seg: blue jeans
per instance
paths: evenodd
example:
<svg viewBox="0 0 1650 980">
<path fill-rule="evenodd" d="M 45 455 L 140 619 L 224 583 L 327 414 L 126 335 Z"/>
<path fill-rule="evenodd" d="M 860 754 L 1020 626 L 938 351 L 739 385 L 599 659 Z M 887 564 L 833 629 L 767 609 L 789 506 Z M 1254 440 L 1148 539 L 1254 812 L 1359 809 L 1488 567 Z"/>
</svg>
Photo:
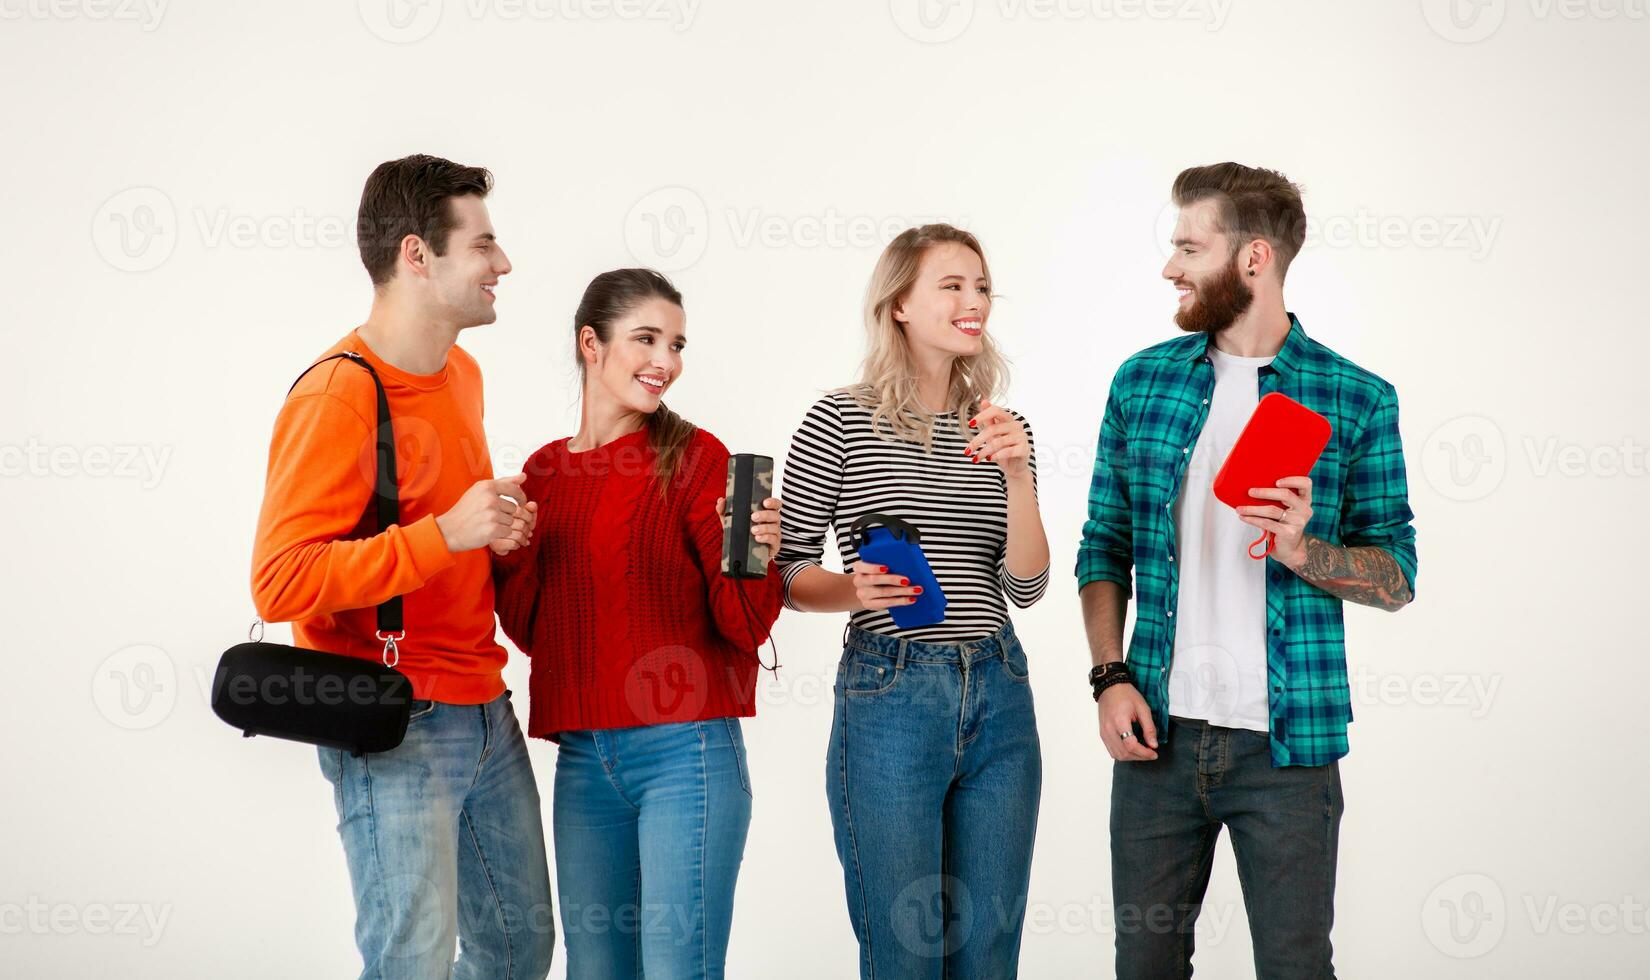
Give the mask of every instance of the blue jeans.
<svg viewBox="0 0 1650 980">
<path fill-rule="evenodd" d="M 991 636 L 964 643 L 917 643 L 850 628 L 835 687 L 835 713 L 827 763 L 827 791 L 852 924 L 860 947 L 860 974 L 867 980 L 923 980 L 929 978 L 1000 980 L 1016 976 L 1041 786 L 1041 758 L 1025 655 L 1009 624 Z"/>
<path fill-rule="evenodd" d="M 1117 918 L 1116 969 L 1118 980 L 1190 977 L 1195 925 L 1209 879 L 1216 842 L 1223 826 L 1229 828 L 1253 943 L 1257 976 L 1263 980 L 1321 980 L 1334 977 L 1330 945 L 1339 825 L 1344 808 L 1337 763 L 1314 767 L 1272 767 L 1267 733 L 1215 726 L 1205 721 L 1171 717 L 1169 739 L 1160 741 L 1155 761 L 1114 762 L 1110 826 L 1114 909 Z"/>
<path fill-rule="evenodd" d="M 342 750 L 320 748 L 320 767 L 332 785 L 356 905 L 356 941 L 365 962 L 361 978 L 543 978 L 549 973 L 554 947 L 554 925 L 538 790 L 508 692 L 486 705 L 458 705 L 415 700 L 405 740 L 393 750 L 356 757 Z M 455 938 L 460 952 L 454 963 Z"/>
<path fill-rule="evenodd" d="M 569 980 L 609 980 L 646 977 L 655 980 L 722 978 L 732 921 L 735 888 L 751 817 L 752 795 L 740 722 L 732 717 L 701 721 L 560 733 L 553 803 L 555 854 Z"/>
</svg>

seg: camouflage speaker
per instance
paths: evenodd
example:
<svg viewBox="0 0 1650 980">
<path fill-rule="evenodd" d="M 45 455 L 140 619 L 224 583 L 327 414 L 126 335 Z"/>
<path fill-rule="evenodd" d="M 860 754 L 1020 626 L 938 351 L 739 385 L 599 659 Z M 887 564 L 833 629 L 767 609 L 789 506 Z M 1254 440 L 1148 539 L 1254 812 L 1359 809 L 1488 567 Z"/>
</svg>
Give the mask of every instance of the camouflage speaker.
<svg viewBox="0 0 1650 980">
<path fill-rule="evenodd" d="M 724 507 L 721 516 L 723 531 L 722 574 L 727 577 L 760 579 L 766 577 L 768 561 L 771 557 L 768 546 L 756 540 L 751 534 L 751 515 L 761 509 L 762 502 L 773 495 L 773 461 L 771 457 L 742 453 L 731 456 L 728 462 Z"/>
</svg>

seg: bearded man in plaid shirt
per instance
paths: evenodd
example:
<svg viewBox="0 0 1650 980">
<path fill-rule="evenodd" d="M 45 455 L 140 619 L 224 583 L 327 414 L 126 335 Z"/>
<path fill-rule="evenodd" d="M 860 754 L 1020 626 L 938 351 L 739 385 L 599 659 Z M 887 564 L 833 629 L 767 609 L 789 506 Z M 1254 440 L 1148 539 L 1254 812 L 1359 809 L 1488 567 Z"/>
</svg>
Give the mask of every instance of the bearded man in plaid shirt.
<svg viewBox="0 0 1650 980">
<path fill-rule="evenodd" d="M 1278 172 L 1225 163 L 1185 170 L 1174 182 L 1174 253 L 1162 271 L 1181 294 L 1175 321 L 1185 333 L 1125 360 L 1113 379 L 1104 413 L 1076 570 L 1092 661 L 1101 739 L 1114 761 L 1110 823 L 1118 980 L 1189 976 L 1195 926 L 1222 827 L 1230 831 L 1253 941 L 1257 976 L 1264 979 L 1334 977 L 1330 942 L 1339 821 L 1344 809 L 1337 760 L 1346 753 L 1351 710 L 1342 621 L 1343 600 L 1395 611 L 1413 600 L 1417 562 L 1394 386 L 1309 338 L 1282 298 L 1285 272 L 1305 240 L 1305 219 L 1299 188 Z M 1250 491 L 1269 505 L 1230 508 L 1213 497 L 1212 479 L 1262 395 L 1279 391 L 1330 419 L 1333 435 L 1313 470 Z M 1132 586 L 1137 621 L 1125 661 L 1122 630 Z M 1255 561 L 1248 546 L 1269 533 L 1272 551 Z"/>
</svg>

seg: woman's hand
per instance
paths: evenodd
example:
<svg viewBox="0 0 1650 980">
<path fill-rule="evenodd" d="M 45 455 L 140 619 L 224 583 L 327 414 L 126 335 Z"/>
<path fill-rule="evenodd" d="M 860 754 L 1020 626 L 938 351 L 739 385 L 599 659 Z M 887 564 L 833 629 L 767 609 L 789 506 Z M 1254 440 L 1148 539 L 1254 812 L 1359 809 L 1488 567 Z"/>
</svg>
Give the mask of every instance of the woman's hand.
<svg viewBox="0 0 1650 980">
<path fill-rule="evenodd" d="M 1020 477 L 1028 475 L 1031 446 L 1023 425 L 1006 410 L 987 401 L 982 401 L 980 411 L 968 424 L 978 432 L 964 450 L 977 461 L 997 462 L 1006 477 Z"/>
<path fill-rule="evenodd" d="M 782 500 L 771 497 L 762 501 L 761 509 L 753 512 L 751 516 L 751 536 L 760 544 L 769 548 L 764 561 L 772 559 L 780 551 L 782 539 L 780 519 Z M 726 503 L 726 497 L 718 497 L 715 506 L 719 519 Z"/>
<path fill-rule="evenodd" d="M 921 586 L 912 586 L 906 577 L 888 574 L 888 566 L 872 563 L 856 562 L 850 575 L 860 608 L 867 610 L 882 610 L 893 606 L 913 604 L 922 591 Z"/>
</svg>

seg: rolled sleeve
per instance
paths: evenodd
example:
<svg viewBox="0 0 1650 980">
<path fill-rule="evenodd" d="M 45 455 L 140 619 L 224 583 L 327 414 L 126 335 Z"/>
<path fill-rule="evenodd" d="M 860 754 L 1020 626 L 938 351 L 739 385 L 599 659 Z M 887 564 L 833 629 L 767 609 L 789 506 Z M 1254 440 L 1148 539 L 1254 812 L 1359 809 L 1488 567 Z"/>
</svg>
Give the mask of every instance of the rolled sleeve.
<svg viewBox="0 0 1650 980">
<path fill-rule="evenodd" d="M 1391 554 L 1404 574 L 1413 598 L 1418 564 L 1412 513 L 1407 494 L 1407 475 L 1399 428 L 1398 400 L 1395 389 L 1387 384 L 1354 443 L 1347 470 L 1342 521 L 1342 545 L 1379 547 Z"/>
</svg>

